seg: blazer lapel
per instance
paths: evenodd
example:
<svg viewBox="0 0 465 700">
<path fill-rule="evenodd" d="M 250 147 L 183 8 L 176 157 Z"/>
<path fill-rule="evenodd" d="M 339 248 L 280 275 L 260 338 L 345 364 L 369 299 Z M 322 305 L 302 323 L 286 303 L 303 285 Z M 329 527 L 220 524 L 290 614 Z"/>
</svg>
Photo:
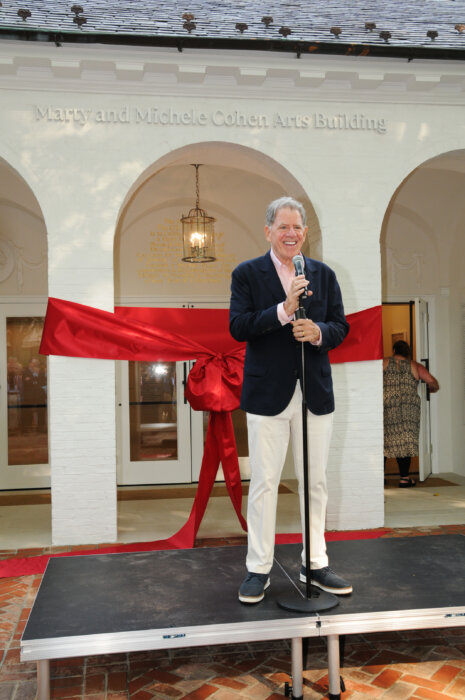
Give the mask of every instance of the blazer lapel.
<svg viewBox="0 0 465 700">
<path fill-rule="evenodd" d="M 315 294 L 315 293 L 319 286 L 318 269 L 313 260 L 304 256 L 305 266 L 305 277 L 309 282 L 307 289 Z M 304 308 L 307 310 L 311 309 L 311 307 L 313 296 L 307 296 L 304 300 Z"/>
<path fill-rule="evenodd" d="M 271 294 L 275 302 L 279 303 L 285 299 L 285 293 L 277 272 L 270 255 L 269 250 L 260 260 L 259 265 L 260 271 L 263 276 L 264 283 Z"/>
<path fill-rule="evenodd" d="M 268 250 L 265 255 L 258 259 L 258 268 L 268 291 L 271 295 L 274 302 L 278 303 L 285 300 L 285 292 Z M 311 258 L 304 257 L 305 267 L 305 276 L 309 281 L 308 289 L 315 293 L 319 285 L 318 269 Z M 312 296 L 304 298 L 304 307 L 307 309 L 311 308 Z"/>
</svg>

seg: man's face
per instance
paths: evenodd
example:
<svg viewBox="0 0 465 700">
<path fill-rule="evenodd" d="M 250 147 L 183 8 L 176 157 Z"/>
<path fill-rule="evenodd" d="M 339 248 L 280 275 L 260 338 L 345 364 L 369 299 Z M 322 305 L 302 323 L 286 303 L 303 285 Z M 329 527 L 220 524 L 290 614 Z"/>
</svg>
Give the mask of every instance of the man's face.
<svg viewBox="0 0 465 700">
<path fill-rule="evenodd" d="M 286 208 L 278 209 L 275 219 L 271 227 L 265 225 L 265 232 L 266 238 L 270 243 L 273 251 L 281 262 L 287 265 L 292 264 L 292 258 L 296 255 L 300 253 L 308 228 L 303 226 L 301 215 L 297 210 Z"/>
</svg>

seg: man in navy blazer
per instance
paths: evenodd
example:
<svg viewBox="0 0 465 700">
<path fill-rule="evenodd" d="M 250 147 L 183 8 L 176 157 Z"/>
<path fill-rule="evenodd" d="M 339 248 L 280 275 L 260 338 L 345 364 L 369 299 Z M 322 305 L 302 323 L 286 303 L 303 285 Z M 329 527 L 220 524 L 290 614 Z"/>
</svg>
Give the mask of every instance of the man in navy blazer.
<svg viewBox="0 0 465 700">
<path fill-rule="evenodd" d="M 349 328 L 345 317 L 340 289 L 334 272 L 325 264 L 302 256 L 304 274 L 296 275 L 293 259 L 299 254 L 307 232 L 305 211 L 301 203 L 289 197 L 283 197 L 271 203 L 267 208 L 265 234 L 272 248 L 265 256 L 241 263 L 232 273 L 230 312 L 230 331 L 235 340 L 247 342 L 241 405 L 247 415 L 251 477 L 247 509 L 248 532 L 247 575 L 239 588 L 239 601 L 246 603 L 256 603 L 263 599 L 265 590 L 270 584 L 269 573 L 273 563 L 277 498 L 280 478 L 291 436 L 296 474 L 298 480 L 302 528 L 304 533 L 303 459 L 302 450 L 302 343 L 305 355 L 305 384 L 308 413 L 308 456 L 309 472 L 311 583 L 328 592 L 345 595 L 353 590 L 350 584 L 329 569 L 324 536 L 327 497 L 326 470 L 333 419 L 334 399 L 328 351 L 342 342 Z M 302 551 L 301 581 L 306 581 L 305 552 Z M 305 317 L 295 318 L 299 304 L 305 308 Z"/>
</svg>

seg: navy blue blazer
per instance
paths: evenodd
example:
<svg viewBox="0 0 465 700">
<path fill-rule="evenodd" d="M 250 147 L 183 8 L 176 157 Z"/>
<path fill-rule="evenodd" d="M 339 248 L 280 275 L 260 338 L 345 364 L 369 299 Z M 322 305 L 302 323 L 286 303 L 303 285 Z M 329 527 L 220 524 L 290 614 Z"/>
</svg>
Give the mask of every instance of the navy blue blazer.
<svg viewBox="0 0 465 700">
<path fill-rule="evenodd" d="M 232 274 L 230 312 L 230 332 L 236 341 L 247 341 L 241 402 L 241 408 L 247 412 L 262 415 L 276 415 L 284 410 L 292 398 L 297 380 L 301 374 L 301 343 L 294 339 L 291 324 L 281 325 L 277 315 L 277 305 L 285 300 L 286 295 L 269 252 L 264 256 L 238 264 Z M 321 329 L 322 345 L 318 347 L 304 342 L 305 362 L 305 381 L 307 406 L 314 414 L 321 415 L 331 413 L 334 409 L 334 396 L 328 351 L 339 345 L 348 333 L 349 325 L 345 317 L 340 289 L 334 272 L 324 263 L 305 257 L 305 276 L 313 293 L 311 297 L 305 298 L 304 303 L 307 318 L 312 319 Z"/>
</svg>

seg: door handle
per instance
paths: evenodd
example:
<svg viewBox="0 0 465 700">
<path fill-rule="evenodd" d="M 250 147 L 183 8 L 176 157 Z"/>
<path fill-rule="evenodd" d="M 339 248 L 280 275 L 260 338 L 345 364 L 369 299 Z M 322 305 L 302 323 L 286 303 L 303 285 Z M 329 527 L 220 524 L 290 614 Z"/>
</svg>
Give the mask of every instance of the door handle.
<svg viewBox="0 0 465 700">
<path fill-rule="evenodd" d="M 184 404 L 187 404 L 187 400 L 185 395 L 185 391 L 187 383 L 187 364 L 185 361 L 183 364 L 183 379 L 182 383 L 184 388 Z"/>
</svg>

